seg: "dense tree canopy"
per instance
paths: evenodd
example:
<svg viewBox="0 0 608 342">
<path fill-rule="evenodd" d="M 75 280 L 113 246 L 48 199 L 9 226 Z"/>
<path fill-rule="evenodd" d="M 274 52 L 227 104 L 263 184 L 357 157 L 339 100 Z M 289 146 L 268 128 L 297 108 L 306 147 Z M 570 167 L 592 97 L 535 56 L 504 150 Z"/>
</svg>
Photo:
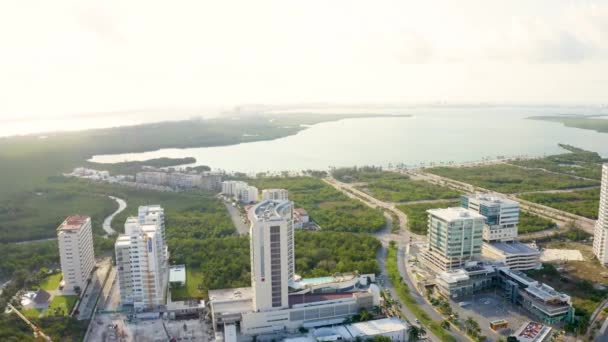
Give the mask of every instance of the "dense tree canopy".
<svg viewBox="0 0 608 342">
<path fill-rule="evenodd" d="M 282 178 L 274 177 L 249 180 L 247 181 L 260 189 L 275 188 L 284 188 L 289 190 L 290 200 L 294 201 L 297 206 L 305 208 L 313 220 L 320 225 L 323 230 L 332 231 L 359 232 L 374 232 L 384 228 L 385 222 L 382 211 L 371 209 L 358 201 L 349 198 L 320 179 L 309 177 Z"/>
</svg>

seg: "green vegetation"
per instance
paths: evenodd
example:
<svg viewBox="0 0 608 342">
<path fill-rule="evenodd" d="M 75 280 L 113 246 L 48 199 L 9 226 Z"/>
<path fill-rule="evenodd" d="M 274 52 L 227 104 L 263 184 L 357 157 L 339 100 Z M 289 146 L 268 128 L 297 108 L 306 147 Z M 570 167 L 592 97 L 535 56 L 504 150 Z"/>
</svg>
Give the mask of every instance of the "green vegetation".
<svg viewBox="0 0 608 342">
<path fill-rule="evenodd" d="M 75 304 L 77 300 L 77 295 L 57 295 L 53 297 L 53 298 L 48 308 L 44 313 L 45 316 L 65 316 L 69 315 Z"/>
<path fill-rule="evenodd" d="M 26 316 L 29 319 L 39 318 L 42 313 L 39 309 L 35 308 L 31 308 L 27 309 L 24 309 L 20 310 L 22 314 Z"/>
<path fill-rule="evenodd" d="M 41 268 L 59 268 L 59 257 L 57 243 L 56 241 L 41 241 L 24 244 L 0 244 L 0 249 L 4 255 L 0 259 L 0 278 L 4 278 L 8 277 L 15 272 L 19 270 L 29 273 L 35 272 Z"/>
<path fill-rule="evenodd" d="M 113 175 L 119 174 L 128 175 L 134 175 L 138 172 L 143 170 L 146 166 L 148 167 L 161 168 L 195 163 L 196 159 L 192 157 L 178 158 L 170 158 L 162 157 L 164 158 L 159 158 L 142 161 L 134 161 L 104 164 L 100 163 L 88 162 L 83 165 L 86 167 L 101 170 L 107 170 Z M 208 171 L 210 167 L 202 166 L 197 168 L 197 170 L 201 170 Z"/>
<path fill-rule="evenodd" d="M 407 215 L 407 219 L 408 229 L 414 233 L 417 234 L 423 235 L 427 233 L 428 219 L 428 215 L 426 211 L 430 209 L 440 208 L 455 207 L 461 206 L 459 201 L 441 201 L 443 202 L 421 203 L 405 204 L 397 206 L 398 209 Z"/>
<path fill-rule="evenodd" d="M 608 133 L 608 120 L 595 118 L 591 116 L 534 116 L 527 119 L 537 120 L 559 122 L 563 124 L 568 127 L 572 127 L 596 131 L 602 133 Z"/>
<path fill-rule="evenodd" d="M 201 272 L 197 270 L 192 270 L 189 268 L 186 269 L 186 285 L 178 287 L 171 287 L 171 299 L 175 301 L 191 299 L 195 298 L 200 299 L 205 297 L 202 288 L 202 280 L 203 276 Z"/>
<path fill-rule="evenodd" d="M 365 192 L 381 200 L 391 202 L 401 202 L 425 200 L 448 199 L 459 197 L 460 193 L 451 189 L 432 184 L 424 181 L 412 180 L 406 175 L 393 172 L 383 171 L 379 168 L 371 167 L 351 168 L 343 168 L 337 169 L 332 172 L 335 178 L 341 181 L 350 183 L 355 182 L 361 182 L 366 184 L 357 187 Z"/>
<path fill-rule="evenodd" d="M 85 320 L 79 322 L 77 319 L 65 317 L 44 317 L 37 319 L 33 319 L 34 323 L 40 326 L 43 331 L 54 341 L 71 342 L 82 341 L 89 322 Z M 13 314 L 4 314 L 0 316 L 0 341 L 13 342 L 18 342 L 41 341 L 33 337 L 33 333 L 29 327 L 19 318 Z"/>
<path fill-rule="evenodd" d="M 550 190 L 568 189 L 584 187 L 595 186 L 600 182 L 590 180 L 578 179 L 565 175 L 553 174 L 540 170 L 536 170 L 524 169 L 516 166 L 505 164 L 499 164 L 497 165 L 490 165 L 470 167 L 441 167 L 431 168 L 427 170 L 430 173 L 495 191 L 505 193 L 514 193 L 531 191 Z"/>
<path fill-rule="evenodd" d="M 364 234 L 355 234 L 339 232 L 319 232 L 297 231 L 295 237 L 296 272 L 303 277 L 316 277 L 332 275 L 336 273 L 345 273 L 357 271 L 361 274 L 372 273 L 377 274 L 379 270 L 376 258 L 377 249 L 380 247 L 380 242 L 372 236 Z"/>
<path fill-rule="evenodd" d="M 407 215 L 408 229 L 414 233 L 417 234 L 423 235 L 427 233 L 428 217 L 426 210 L 438 208 L 456 207 L 460 206 L 460 201 L 440 201 L 442 202 L 402 204 L 396 207 Z M 519 234 L 531 233 L 548 229 L 552 229 L 556 227 L 556 224 L 552 221 L 520 210 L 520 221 L 518 229 Z"/>
<path fill-rule="evenodd" d="M 518 234 L 524 234 L 531 233 L 548 229 L 553 229 L 557 227 L 556 223 L 551 220 L 526 212 L 520 210 L 520 219 L 518 229 Z"/>
<path fill-rule="evenodd" d="M 64 189 L 46 188 L 36 190 L 32 192 L 26 192 L 15 195 L 8 201 L 0 202 L 0 242 L 11 242 L 32 240 L 56 237 L 56 229 L 66 216 L 81 213 L 85 213 L 92 217 L 92 224 L 101 234 L 101 225 L 105 217 L 117 209 L 117 203 L 105 196 L 84 191 L 71 191 Z"/>
<path fill-rule="evenodd" d="M 599 197 L 599 188 L 568 192 L 552 193 L 537 193 L 523 194 L 519 196 L 522 199 L 537 203 L 561 210 L 592 219 L 597 219 L 598 215 Z"/>
<path fill-rule="evenodd" d="M 554 155 L 539 159 L 535 159 L 515 161 L 509 163 L 516 165 L 529 168 L 533 168 L 544 169 L 553 172 L 561 173 L 576 176 L 601 180 L 601 169 L 602 159 L 597 153 L 583 150 L 569 145 L 561 144 L 559 146 L 569 151 L 569 153 Z"/>
<path fill-rule="evenodd" d="M 188 279 L 188 287 L 196 286 L 197 297 L 201 296 L 206 297 L 207 291 L 211 289 L 241 287 L 248 286 L 250 282 L 249 238 L 245 236 L 227 236 L 229 237 L 217 238 L 197 239 L 193 238 L 187 239 L 174 239 L 170 241 L 171 251 L 171 264 L 185 264 L 195 279 Z"/>
<path fill-rule="evenodd" d="M 298 207 L 302 207 L 308 211 L 310 218 L 320 225 L 323 230 L 332 231 L 359 232 L 375 232 L 381 230 L 386 224 L 381 210 L 375 210 L 368 207 L 356 200 L 351 199 L 318 178 L 306 177 L 284 178 L 274 177 L 247 180 L 248 182 L 260 189 L 275 188 L 284 188 L 288 190 L 290 198 Z"/>
<path fill-rule="evenodd" d="M 41 281 L 40 286 L 41 289 L 49 291 L 53 291 L 58 289 L 60 282 L 62 278 L 62 274 L 61 273 L 57 273 L 48 276 Z"/>
<path fill-rule="evenodd" d="M 410 293 L 407 285 L 403 281 L 398 271 L 397 258 L 397 248 L 393 242 L 388 249 L 386 260 L 386 266 L 388 277 L 392 284 L 400 299 L 412 313 L 438 337 L 441 341 L 448 342 L 454 342 L 458 340 L 443 328 L 441 326 L 440 322 L 434 321 L 431 318 L 416 302 Z"/>
<path fill-rule="evenodd" d="M 187 264 L 187 285 L 172 292 L 174 299 L 197 298 L 204 298 L 211 289 L 240 287 L 249 286 L 250 280 L 249 238 L 245 236 L 228 236 L 220 238 L 197 239 L 193 238 L 172 240 L 170 247 L 178 244 L 179 248 L 174 248 L 171 255 L 171 264 Z M 360 273 L 378 273 L 378 267 L 375 257 L 380 244 L 378 240 L 369 235 L 338 232 L 314 232 L 302 231 L 295 234 L 296 255 L 296 269 L 297 273 L 306 277 L 316 277 L 356 271 Z"/>
<path fill-rule="evenodd" d="M 86 160 L 97 154 L 141 152 L 165 148 L 178 148 L 228 145 L 263 140 L 269 140 L 294 134 L 304 129 L 298 122 L 302 117 L 285 115 L 281 121 L 293 120 L 293 126 L 271 121 L 271 117 L 250 116 L 241 118 L 227 117 L 215 119 L 156 123 L 143 125 L 73 132 L 48 133 L 43 140 L 37 135 L 0 138 L 0 163 L 2 170 L 0 181 L 0 242 L 7 242 L 50 237 L 62 218 L 75 212 L 93 216 L 94 223 L 98 223 L 97 218 L 109 213 L 116 207 L 108 198 L 94 198 L 88 194 L 88 189 L 77 193 L 67 192 L 57 182 L 57 178 L 76 167 L 90 165 Z M 314 123 L 352 117 L 363 117 L 359 115 L 313 115 L 305 119 L 305 123 Z M 142 163 L 162 166 L 191 160 L 159 159 Z M 114 168 L 129 169 L 138 163 L 121 163 Z M 102 168 L 113 169 L 111 165 L 104 164 Z"/>
</svg>

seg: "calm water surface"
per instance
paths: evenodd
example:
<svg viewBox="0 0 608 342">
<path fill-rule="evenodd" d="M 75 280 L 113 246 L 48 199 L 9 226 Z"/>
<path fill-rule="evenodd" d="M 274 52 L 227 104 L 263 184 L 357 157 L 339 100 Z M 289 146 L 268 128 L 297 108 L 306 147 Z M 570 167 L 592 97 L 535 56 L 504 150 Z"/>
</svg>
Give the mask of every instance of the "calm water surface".
<svg viewBox="0 0 608 342">
<path fill-rule="evenodd" d="M 265 141 L 218 147 L 178 149 L 165 149 L 142 153 L 94 156 L 91 161 L 106 163 L 149 159 L 163 157 L 193 157 L 197 159 L 196 165 L 208 165 L 215 169 L 221 169 L 229 171 L 255 172 L 314 169 L 322 170 L 331 167 L 359 165 L 382 165 L 402 163 L 412 166 L 433 162 L 464 162 L 499 156 L 540 156 L 562 152 L 557 143 L 565 143 L 594 151 L 608 157 L 608 134 L 566 127 L 559 123 L 530 120 L 524 119 L 531 115 L 564 114 L 553 110 L 506 108 L 444 108 L 424 110 L 411 109 L 400 111 L 399 114 L 412 114 L 413 117 L 349 119 L 315 125 L 295 135 L 271 141 Z"/>
</svg>

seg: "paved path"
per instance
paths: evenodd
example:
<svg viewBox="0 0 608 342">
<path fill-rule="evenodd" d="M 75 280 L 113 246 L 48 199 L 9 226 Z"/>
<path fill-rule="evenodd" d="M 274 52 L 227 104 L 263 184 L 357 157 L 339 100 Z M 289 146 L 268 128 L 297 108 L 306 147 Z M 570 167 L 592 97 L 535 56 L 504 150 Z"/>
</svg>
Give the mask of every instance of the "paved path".
<svg viewBox="0 0 608 342">
<path fill-rule="evenodd" d="M 385 262 L 388 245 L 390 241 L 396 241 L 398 245 L 398 258 L 397 262 L 400 275 L 409 288 L 411 294 L 417 303 L 429 316 L 432 320 L 440 322 L 445 318 L 433 309 L 434 308 L 419 294 L 405 269 L 405 261 L 409 257 L 407 245 L 411 239 L 421 241 L 425 241 L 425 236 L 411 233 L 407 228 L 407 216 L 402 212 L 396 209 L 394 204 L 381 201 L 355 188 L 350 184 L 340 182 L 332 177 L 324 178 L 324 181 L 345 194 L 350 197 L 356 199 L 373 208 L 382 208 L 396 215 L 399 221 L 400 230 L 399 234 L 391 233 L 390 228 L 393 224 L 392 220 L 392 216 L 385 212 L 385 217 L 387 224 L 383 230 L 374 234 L 382 243 L 381 249 L 378 253 L 377 258 L 381 273 L 382 278 L 386 280 L 383 287 L 390 293 L 392 297 L 401 303 L 401 310 L 405 318 L 411 322 L 415 322 L 416 318 L 401 301 L 388 278 Z M 458 341 L 468 341 L 469 339 L 460 331 L 453 329 L 448 332 L 455 337 Z M 427 335 L 431 341 L 441 341 L 426 327 Z"/>
<path fill-rule="evenodd" d="M 235 207 L 228 203 L 224 202 L 224 204 L 232 220 L 234 225 L 237 229 L 238 233 L 241 235 L 245 235 L 249 234 L 249 227 L 244 221 L 243 223 L 243 218 L 239 209 L 239 208 Z"/>
<path fill-rule="evenodd" d="M 107 217 L 105 219 L 103 223 L 102 227 L 106 233 L 106 236 L 116 234 L 116 232 L 111 226 L 112 221 L 114 217 L 126 209 L 127 205 L 127 203 L 122 199 L 112 196 L 107 196 L 117 202 L 119 206 L 117 210 L 113 213 Z"/>
</svg>

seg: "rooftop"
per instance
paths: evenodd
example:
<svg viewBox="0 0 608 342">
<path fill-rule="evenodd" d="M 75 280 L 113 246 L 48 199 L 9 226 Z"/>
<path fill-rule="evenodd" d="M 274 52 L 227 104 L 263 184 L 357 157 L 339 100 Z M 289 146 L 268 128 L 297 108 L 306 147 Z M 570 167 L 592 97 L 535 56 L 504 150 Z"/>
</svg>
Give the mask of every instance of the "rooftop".
<svg viewBox="0 0 608 342">
<path fill-rule="evenodd" d="M 476 194 L 464 195 L 470 199 L 475 199 L 482 204 L 489 206 L 498 205 L 519 206 L 519 202 L 504 197 L 490 194 L 486 193 L 474 193 Z"/>
<path fill-rule="evenodd" d="M 541 254 L 538 250 L 528 246 L 528 245 L 515 241 L 513 242 L 499 242 L 485 243 L 483 247 L 490 247 L 495 249 L 501 252 L 506 255 L 513 254 Z"/>
<path fill-rule="evenodd" d="M 186 266 L 184 265 L 175 265 L 170 267 L 169 272 L 169 282 L 174 282 L 185 283 L 186 281 Z"/>
<path fill-rule="evenodd" d="M 427 214 L 428 213 L 439 218 L 448 222 L 457 221 L 465 219 L 478 219 L 485 220 L 485 217 L 473 210 L 467 209 L 460 207 L 450 207 L 452 208 L 433 209 L 427 210 Z"/>
<path fill-rule="evenodd" d="M 74 216 L 68 216 L 62 223 L 58 228 L 58 230 L 64 231 L 69 230 L 77 230 L 81 228 L 86 222 L 90 220 L 90 217 L 86 216 L 76 215 L 72 215 Z"/>
<path fill-rule="evenodd" d="M 251 287 L 245 287 L 241 288 L 233 288 L 225 289 L 211 290 L 208 292 L 209 300 L 213 302 L 229 301 L 234 300 L 240 300 L 254 297 L 253 296 L 253 291 Z"/>
<path fill-rule="evenodd" d="M 253 292 L 251 287 L 247 287 L 243 288 L 235 288 L 229 289 L 209 290 L 209 300 L 214 312 L 219 313 L 238 313 L 249 312 L 253 310 Z"/>
<path fill-rule="evenodd" d="M 540 323 L 529 321 L 531 322 L 526 323 L 519 328 L 514 335 L 521 342 L 539 342 L 544 341 L 547 336 L 551 331 L 551 327 L 548 327 Z"/>
<path fill-rule="evenodd" d="M 255 219 L 269 221 L 280 219 L 283 219 L 291 210 L 291 202 L 284 200 L 266 200 L 261 202 L 255 206 L 251 209 Z"/>
<path fill-rule="evenodd" d="M 373 336 L 385 333 L 389 333 L 403 331 L 407 331 L 409 325 L 404 321 L 394 317 L 392 318 L 388 318 L 356 323 L 348 325 L 346 327 L 353 338 L 368 336 Z"/>
<path fill-rule="evenodd" d="M 570 304 L 570 296 L 555 290 L 550 286 L 540 282 L 536 282 L 530 285 L 524 290 L 527 292 L 542 300 L 551 304 Z"/>
<path fill-rule="evenodd" d="M 313 303 L 325 301 L 335 300 L 342 299 L 351 298 L 358 292 L 345 292 L 341 293 L 337 293 L 315 294 L 293 294 L 289 295 L 289 306 L 292 307 L 293 305 Z"/>
</svg>

